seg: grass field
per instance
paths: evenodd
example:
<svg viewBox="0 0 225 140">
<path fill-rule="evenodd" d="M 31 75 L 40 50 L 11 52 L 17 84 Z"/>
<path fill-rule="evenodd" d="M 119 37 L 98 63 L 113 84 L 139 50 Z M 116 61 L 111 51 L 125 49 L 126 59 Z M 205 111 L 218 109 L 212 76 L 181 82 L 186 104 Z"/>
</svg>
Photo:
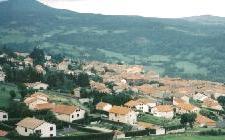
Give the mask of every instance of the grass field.
<svg viewBox="0 0 225 140">
<path fill-rule="evenodd" d="M 192 136 L 176 135 L 168 135 L 164 136 L 151 136 L 139 138 L 132 138 L 132 140 L 224 140 L 225 138 L 225 136 Z"/>
<path fill-rule="evenodd" d="M 141 121 L 154 124 L 157 125 L 163 125 L 164 122 L 164 126 L 172 126 L 179 125 L 180 123 L 179 119 L 175 119 L 171 120 L 157 117 L 153 116 L 149 114 L 142 114 L 138 117 L 138 121 Z"/>
<path fill-rule="evenodd" d="M 0 83 L 0 107 L 7 107 L 10 99 L 10 94 L 8 93 L 12 90 L 14 90 L 16 93 L 16 98 L 20 98 L 20 93 L 19 95 L 18 90 L 16 86 L 15 85 Z"/>
</svg>

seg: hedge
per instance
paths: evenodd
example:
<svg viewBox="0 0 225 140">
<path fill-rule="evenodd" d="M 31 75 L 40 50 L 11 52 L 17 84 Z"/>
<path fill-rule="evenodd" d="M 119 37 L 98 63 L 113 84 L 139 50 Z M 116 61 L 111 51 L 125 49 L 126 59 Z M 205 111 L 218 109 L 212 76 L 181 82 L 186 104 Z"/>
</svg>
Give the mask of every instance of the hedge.
<svg viewBox="0 0 225 140">
<path fill-rule="evenodd" d="M 14 127 L 6 124 L 4 123 L 0 123 L 0 128 L 1 130 L 10 131 L 14 130 Z"/>
<path fill-rule="evenodd" d="M 129 131 L 125 133 L 125 137 L 131 137 L 138 136 L 142 136 L 149 135 L 149 131 L 147 130 L 142 130 L 138 131 Z"/>
<path fill-rule="evenodd" d="M 93 134 L 89 134 L 85 135 L 73 136 L 60 137 L 46 138 L 36 138 L 39 140 L 53 140 L 51 139 L 58 140 L 112 140 L 114 135 L 114 133 L 97 133 Z M 11 140 L 34 140 L 34 137 L 27 136 L 29 137 L 22 136 L 18 136 L 16 137 L 10 137 Z"/>
<path fill-rule="evenodd" d="M 171 126 L 165 127 L 166 131 L 171 130 L 176 130 L 184 128 L 184 126 L 182 125 L 173 125 L 175 126 Z"/>
</svg>

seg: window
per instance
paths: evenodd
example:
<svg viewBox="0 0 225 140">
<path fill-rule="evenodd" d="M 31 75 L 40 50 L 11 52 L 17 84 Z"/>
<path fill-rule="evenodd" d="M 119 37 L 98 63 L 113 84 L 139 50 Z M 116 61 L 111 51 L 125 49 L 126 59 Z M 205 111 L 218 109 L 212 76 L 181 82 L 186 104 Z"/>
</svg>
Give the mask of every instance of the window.
<svg viewBox="0 0 225 140">
<path fill-rule="evenodd" d="M 72 118 L 74 118 L 74 115 L 72 115 Z"/>
<path fill-rule="evenodd" d="M 53 137 L 53 134 L 50 134 L 50 137 Z"/>
<path fill-rule="evenodd" d="M 35 131 L 37 134 L 41 134 L 41 130 L 37 130 Z"/>
<path fill-rule="evenodd" d="M 53 129 L 53 127 L 50 127 L 50 131 L 54 130 Z"/>
<path fill-rule="evenodd" d="M 3 115 L 3 118 L 7 118 L 7 115 Z"/>
<path fill-rule="evenodd" d="M 79 117 L 79 114 L 77 114 L 77 117 Z"/>
<path fill-rule="evenodd" d="M 27 132 L 27 128 L 25 128 L 25 132 Z"/>
</svg>

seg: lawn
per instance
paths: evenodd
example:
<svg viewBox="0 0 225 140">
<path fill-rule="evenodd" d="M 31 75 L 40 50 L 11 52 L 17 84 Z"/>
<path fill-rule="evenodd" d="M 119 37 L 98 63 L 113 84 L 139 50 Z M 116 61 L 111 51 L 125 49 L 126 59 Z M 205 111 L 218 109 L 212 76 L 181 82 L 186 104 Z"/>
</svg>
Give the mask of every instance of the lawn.
<svg viewBox="0 0 225 140">
<path fill-rule="evenodd" d="M 172 126 L 179 125 L 180 123 L 179 119 L 175 119 L 177 118 L 171 120 L 163 118 L 152 116 L 154 115 L 146 114 L 142 114 L 138 117 L 138 121 L 141 121 L 154 124 L 157 125 Z"/>
<path fill-rule="evenodd" d="M 16 86 L 12 84 L 10 84 L 0 83 L 0 107 L 7 107 L 10 99 L 10 94 L 8 93 L 12 90 L 14 90 L 16 93 L 16 98 L 20 98 L 20 93 L 19 95 L 18 90 Z"/>
<path fill-rule="evenodd" d="M 151 136 L 139 138 L 133 138 L 131 139 L 138 140 L 224 140 L 225 138 L 225 136 L 199 136 L 195 135 L 197 136 L 193 136 L 177 135 L 168 135 L 164 136 Z"/>
</svg>

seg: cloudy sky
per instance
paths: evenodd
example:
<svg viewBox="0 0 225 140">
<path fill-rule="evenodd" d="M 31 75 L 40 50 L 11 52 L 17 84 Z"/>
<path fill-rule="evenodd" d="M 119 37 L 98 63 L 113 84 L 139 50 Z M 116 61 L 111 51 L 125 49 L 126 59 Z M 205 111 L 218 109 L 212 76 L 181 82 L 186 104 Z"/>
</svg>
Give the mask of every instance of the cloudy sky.
<svg viewBox="0 0 225 140">
<path fill-rule="evenodd" d="M 157 17 L 170 18 L 185 17 L 203 15 L 209 15 L 220 16 L 225 17 L 225 0 L 38 0 L 45 4 L 57 8 L 66 9 L 78 12 L 85 13 L 93 13 L 109 15 L 136 15 L 148 17 Z"/>
</svg>

